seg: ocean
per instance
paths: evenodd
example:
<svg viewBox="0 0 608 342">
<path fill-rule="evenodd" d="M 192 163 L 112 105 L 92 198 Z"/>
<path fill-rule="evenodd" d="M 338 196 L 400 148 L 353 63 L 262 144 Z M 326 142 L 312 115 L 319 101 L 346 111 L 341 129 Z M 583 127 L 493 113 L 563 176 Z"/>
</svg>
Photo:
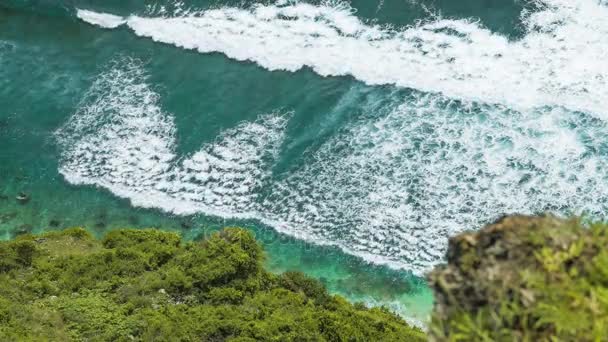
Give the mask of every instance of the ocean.
<svg viewBox="0 0 608 342">
<path fill-rule="evenodd" d="M 415 323 L 425 324 L 432 306 L 432 296 L 424 280 L 425 273 L 443 261 L 449 235 L 478 228 L 508 213 L 549 213 L 606 219 L 608 198 L 608 3 L 603 0 L 505 0 L 199 1 L 0 0 L 0 238 L 9 239 L 19 234 L 83 226 L 99 236 L 112 229 L 127 227 L 153 227 L 180 232 L 186 239 L 198 239 L 225 226 L 243 226 L 251 229 L 265 246 L 271 271 L 300 270 L 320 280 L 334 293 L 372 305 L 385 305 Z"/>
</svg>

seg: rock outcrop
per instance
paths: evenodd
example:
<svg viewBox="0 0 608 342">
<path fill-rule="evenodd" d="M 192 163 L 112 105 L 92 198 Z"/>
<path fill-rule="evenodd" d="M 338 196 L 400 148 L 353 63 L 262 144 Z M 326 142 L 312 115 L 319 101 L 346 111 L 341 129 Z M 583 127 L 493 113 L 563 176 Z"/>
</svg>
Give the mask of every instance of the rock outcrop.
<svg viewBox="0 0 608 342">
<path fill-rule="evenodd" d="M 478 232 L 464 233 L 450 239 L 446 265 L 438 268 L 429 275 L 429 281 L 435 292 L 436 303 L 430 331 L 430 339 L 436 341 L 547 341 L 551 340 L 576 341 L 608 341 L 608 228 L 604 225 L 592 225 L 586 227 L 578 220 L 565 220 L 552 216 L 536 217 L 512 216 L 503 218 Z"/>
</svg>

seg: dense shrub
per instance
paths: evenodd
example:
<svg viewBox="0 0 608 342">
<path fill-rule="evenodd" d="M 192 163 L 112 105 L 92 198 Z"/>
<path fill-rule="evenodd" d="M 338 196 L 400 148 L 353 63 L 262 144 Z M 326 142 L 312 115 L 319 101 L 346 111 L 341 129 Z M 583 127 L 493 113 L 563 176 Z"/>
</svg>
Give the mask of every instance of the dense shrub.
<svg viewBox="0 0 608 342">
<path fill-rule="evenodd" d="M 436 306 L 431 331 L 432 340 L 467 341 L 608 341 L 608 226 L 597 224 L 586 228 L 577 220 L 562 220 L 551 216 L 541 217 L 514 216 L 505 218 L 476 233 L 466 233 L 451 239 L 447 258 L 448 265 L 438 268 L 429 276 L 435 291 Z"/>
<path fill-rule="evenodd" d="M 420 330 L 410 327 L 394 314 L 382 309 L 368 309 L 360 305 L 354 306 L 339 297 L 330 296 L 322 285 L 300 273 L 291 272 L 278 276 L 269 273 L 262 268 L 263 252 L 251 234 L 242 229 L 228 228 L 201 242 L 182 243 L 177 234 L 154 230 L 120 230 L 111 232 L 100 242 L 83 229 L 73 229 L 39 236 L 25 235 L 9 242 L 0 242 L 0 341 L 58 341 L 268 341 L 424 341 L 424 335 Z"/>
</svg>

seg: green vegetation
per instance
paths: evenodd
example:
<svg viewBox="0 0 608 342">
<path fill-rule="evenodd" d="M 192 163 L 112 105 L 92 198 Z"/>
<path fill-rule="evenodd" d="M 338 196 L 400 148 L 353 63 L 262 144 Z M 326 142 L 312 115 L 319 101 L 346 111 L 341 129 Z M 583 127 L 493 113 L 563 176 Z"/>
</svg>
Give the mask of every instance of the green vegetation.
<svg viewBox="0 0 608 342">
<path fill-rule="evenodd" d="M 466 233 L 450 239 L 447 264 L 430 273 L 429 280 L 436 293 L 436 306 L 427 336 L 385 309 L 353 305 L 340 297 L 329 295 L 321 283 L 297 272 L 274 275 L 262 269 L 264 253 L 250 233 L 239 228 L 228 228 L 203 241 L 183 243 L 178 234 L 151 230 L 120 230 L 111 232 L 102 240 L 96 240 L 82 228 L 36 236 L 24 235 L 11 242 L 0 242 L 0 341 L 371 341 L 490 341 L 605 341 L 608 335 L 608 226 L 596 224 L 584 229 L 578 220 L 562 220 L 551 216 L 539 217 L 514 216 L 505 218 L 475 233 Z"/>
<path fill-rule="evenodd" d="M 37 236 L 25 235 L 9 242 L 0 242 L 0 341 L 7 341 L 241 341 L 420 341 L 426 338 L 421 331 L 408 325 L 395 315 L 384 309 L 352 305 L 340 297 L 330 296 L 322 285 L 300 273 L 290 272 L 280 275 L 271 274 L 262 268 L 263 252 L 250 233 L 240 229 L 228 228 L 204 241 L 183 243 L 177 234 L 152 230 L 122 230 L 110 232 L 101 242 L 82 229 L 74 229 Z"/>
<path fill-rule="evenodd" d="M 505 218 L 477 233 L 466 233 L 451 239 L 448 255 L 448 265 L 438 268 L 429 276 L 436 295 L 436 306 L 430 333 L 432 340 L 447 341 L 606 341 L 608 337 L 608 226 L 596 224 L 584 229 L 578 220 L 561 220 L 551 216 L 541 217 L 514 216 Z"/>
</svg>

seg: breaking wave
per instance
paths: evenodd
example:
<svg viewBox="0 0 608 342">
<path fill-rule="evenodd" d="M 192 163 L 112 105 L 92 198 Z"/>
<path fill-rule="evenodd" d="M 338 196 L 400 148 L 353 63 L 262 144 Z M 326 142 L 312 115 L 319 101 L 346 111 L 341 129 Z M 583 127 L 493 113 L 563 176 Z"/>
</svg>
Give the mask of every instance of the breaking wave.
<svg viewBox="0 0 608 342">
<path fill-rule="evenodd" d="M 549 210 L 560 213 L 588 213 L 600 218 L 608 208 L 607 169 L 608 140 L 606 122 L 592 115 L 557 107 L 514 109 L 507 106 L 455 100 L 443 95 L 395 90 L 389 101 L 371 102 L 363 107 L 361 117 L 348 123 L 316 149 L 307 151 L 288 170 L 275 174 L 272 167 L 278 163 L 287 138 L 286 129 L 290 114 L 270 113 L 221 132 L 197 151 L 185 156 L 176 154 L 176 130 L 172 115 L 163 111 L 159 104 L 159 96 L 148 83 L 143 66 L 138 61 L 119 59 L 98 77 L 72 117 L 56 134 L 63 151 L 60 171 L 70 183 L 98 185 L 132 201 L 135 206 L 158 208 L 178 214 L 201 213 L 223 217 L 259 220 L 287 234 L 316 243 L 333 245 L 372 262 L 410 270 L 418 275 L 443 259 L 448 235 L 480 225 L 508 212 L 532 213 Z"/>
<path fill-rule="evenodd" d="M 137 35 L 203 53 L 220 52 L 233 59 L 252 61 L 267 69 L 297 71 L 306 65 L 322 76 L 350 75 L 368 84 L 391 84 L 427 92 L 435 92 L 454 99 L 507 105 L 522 110 L 545 106 L 558 106 L 604 116 L 608 111 L 608 65 L 605 61 L 608 54 L 608 9 L 602 0 L 528 0 L 528 9 L 521 15 L 526 34 L 516 41 L 492 32 L 473 19 L 454 19 L 436 18 L 403 28 L 392 28 L 364 23 L 346 4 L 334 2 L 318 6 L 304 3 L 284 2 L 274 5 L 256 5 L 249 9 L 226 7 L 201 11 L 179 11 L 179 15 L 152 17 L 130 16 L 124 18 L 78 9 L 78 16 L 89 23 L 112 29 L 123 23 Z"/>
<path fill-rule="evenodd" d="M 201 150 L 186 158 L 178 158 L 175 151 L 175 127 L 171 115 L 162 111 L 158 103 L 159 97 L 146 82 L 146 76 L 139 62 L 128 59 L 120 59 L 106 72 L 100 75 L 89 90 L 78 111 L 57 133 L 58 140 L 64 149 L 60 171 L 69 182 L 76 184 L 93 184 L 107 188 L 118 196 L 129 198 L 136 206 L 161 208 L 179 214 L 193 214 L 199 212 L 227 217 L 251 217 L 248 212 L 255 201 L 257 189 L 263 185 L 268 172 L 268 163 L 272 161 L 283 135 L 283 128 L 286 122 L 286 115 L 264 115 L 254 122 L 247 122 L 225 131 L 212 143 L 203 146 Z"/>
</svg>

